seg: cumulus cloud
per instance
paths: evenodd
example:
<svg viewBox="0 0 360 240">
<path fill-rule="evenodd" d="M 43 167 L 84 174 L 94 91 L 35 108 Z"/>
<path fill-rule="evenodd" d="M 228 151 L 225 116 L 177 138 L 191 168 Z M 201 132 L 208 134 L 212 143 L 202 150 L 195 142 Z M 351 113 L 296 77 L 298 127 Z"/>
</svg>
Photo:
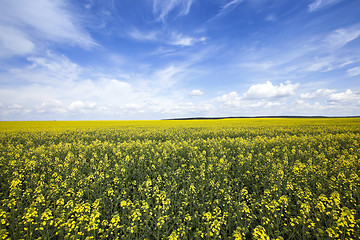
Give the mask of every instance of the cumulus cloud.
<svg viewBox="0 0 360 240">
<path fill-rule="evenodd" d="M 354 77 L 360 75 L 360 67 L 355 67 L 347 70 L 347 75 L 351 77 Z"/>
<path fill-rule="evenodd" d="M 305 99 L 316 99 L 324 97 L 329 95 L 330 94 L 335 92 L 335 90 L 329 89 L 319 89 L 314 92 L 301 94 L 300 97 L 300 98 Z"/>
<path fill-rule="evenodd" d="M 294 95 L 295 91 L 299 84 L 291 84 L 289 81 L 284 84 L 281 83 L 279 86 L 274 86 L 271 82 L 267 81 L 266 83 L 252 85 L 245 93 L 241 95 L 234 91 L 223 95 L 214 99 L 218 102 L 220 102 L 226 106 L 240 108 L 270 108 L 283 105 L 286 103 L 283 101 L 272 101 L 275 99 L 280 99 L 289 96 Z"/>
<path fill-rule="evenodd" d="M 83 111 L 92 110 L 96 107 L 96 103 L 92 102 L 75 101 L 71 103 L 68 108 L 72 111 Z"/>
<path fill-rule="evenodd" d="M 290 81 L 288 81 L 284 84 L 282 83 L 278 86 L 273 85 L 270 81 L 265 82 L 267 83 L 252 85 L 244 95 L 244 98 L 252 99 L 273 98 L 278 98 L 290 96 L 295 94 L 295 91 L 299 85 L 300 84 L 293 84 L 292 85 Z"/>
<path fill-rule="evenodd" d="M 234 106 L 240 106 L 242 98 L 243 97 L 239 96 L 237 92 L 233 91 L 227 94 L 223 94 L 222 96 L 216 98 L 216 100 L 225 104 L 225 105 Z"/>
<path fill-rule="evenodd" d="M 28 107 L 29 111 L 29 113 L 40 114 L 44 116 L 49 115 L 63 115 L 70 114 L 89 113 L 98 112 L 102 110 L 104 110 L 104 108 L 98 107 L 96 103 L 94 102 L 78 100 L 70 102 L 71 103 L 65 103 L 59 100 L 55 99 L 46 99 L 40 104 L 33 106 Z M 22 109 L 24 108 L 22 105 Z"/>
<path fill-rule="evenodd" d="M 328 102 L 332 104 L 339 104 L 339 103 L 343 104 L 356 105 L 360 105 L 360 94 L 358 93 L 356 93 L 349 89 L 348 88 L 345 92 L 335 93 L 331 94 L 328 99 Z"/>
<path fill-rule="evenodd" d="M 316 102 L 307 102 L 301 99 L 298 99 L 295 103 L 293 107 L 293 110 L 294 114 L 298 114 L 298 112 L 300 112 L 305 115 L 314 115 L 312 116 L 318 115 L 316 116 L 323 115 L 328 115 L 329 113 L 329 106 L 325 105 L 320 104 L 322 103 Z"/>
<path fill-rule="evenodd" d="M 190 96 L 202 96 L 204 94 L 201 90 L 195 89 L 194 89 L 190 92 Z"/>
<path fill-rule="evenodd" d="M 220 103 L 220 105 L 215 105 L 214 112 L 221 113 L 216 115 L 229 116 L 250 116 L 273 115 L 279 115 L 283 114 L 286 109 L 287 103 L 283 99 L 279 99 L 279 101 L 273 101 L 269 99 L 246 99 L 242 96 L 241 96 L 236 92 L 234 91 L 227 94 L 223 94 L 222 96 L 216 98 L 214 102 Z"/>
<path fill-rule="evenodd" d="M 72 44 L 87 48 L 98 45 L 81 26 L 80 19 L 74 16 L 68 9 L 63 1 L 41 0 L 32 2 L 24 0 L 13 0 L 11 1 L 1 1 L 0 16 L 0 30 L 2 33 L 0 36 L 0 52 L 2 52 L 0 56 L 4 57 L 15 55 L 22 55 L 34 52 L 36 43 L 41 40 L 49 40 L 55 42 L 59 42 Z"/>
<path fill-rule="evenodd" d="M 188 76 L 191 71 L 182 65 L 171 65 L 142 74 L 138 73 L 134 74 L 121 72 L 114 74 L 106 74 L 93 69 L 79 66 L 63 55 L 49 54 L 27 58 L 30 64 L 12 69 L 7 73 L 2 73 L 0 78 L 4 81 L 10 76 L 12 80 L 21 83 L 20 85 L 8 85 L 0 88 L 0 101 L 2 105 L 0 109 L 0 119 L 4 120 L 29 119 L 72 119 L 76 118 L 99 119 L 133 119 L 150 118 L 155 115 L 168 114 L 172 111 L 180 113 L 181 109 L 189 113 L 201 109 L 198 104 L 190 105 L 183 104 L 179 99 L 183 99 L 183 90 L 174 88 L 177 83 Z M 200 95 L 201 91 L 194 89 L 193 94 Z M 176 110 L 173 106 L 178 106 Z"/>
<path fill-rule="evenodd" d="M 337 3 L 343 0 L 317 0 L 313 1 L 310 5 L 309 3 L 308 8 L 309 12 L 313 12 L 329 6 Z"/>
<path fill-rule="evenodd" d="M 50 53 L 45 55 L 28 58 L 30 65 L 23 67 L 10 69 L 10 73 L 1 75 L 2 79 L 7 79 L 9 75 L 13 81 L 24 83 L 15 87 L 11 85 L 5 86 L 0 89 L 0 101 L 6 106 L 16 103 L 23 105 L 23 109 L 30 108 L 35 112 L 40 113 L 65 113 L 71 111 L 88 111 L 97 109 L 112 103 L 125 104 L 140 98 L 133 90 L 132 85 L 123 79 L 112 78 L 89 69 L 84 68 L 79 66 L 64 56 Z"/>
</svg>

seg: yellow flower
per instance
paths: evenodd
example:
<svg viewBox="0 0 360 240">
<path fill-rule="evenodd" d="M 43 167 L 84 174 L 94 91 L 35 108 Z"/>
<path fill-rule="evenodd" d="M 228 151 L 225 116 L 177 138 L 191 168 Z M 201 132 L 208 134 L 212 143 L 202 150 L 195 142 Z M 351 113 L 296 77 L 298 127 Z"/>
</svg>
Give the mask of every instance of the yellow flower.
<svg viewBox="0 0 360 240">
<path fill-rule="evenodd" d="M 266 233 L 266 231 L 262 226 L 258 225 L 254 230 L 253 235 L 254 239 L 259 240 L 270 240 L 270 238 Z"/>
<path fill-rule="evenodd" d="M 169 237 L 169 240 L 177 240 L 179 237 L 177 233 L 175 232 L 177 231 L 173 231 Z"/>
</svg>

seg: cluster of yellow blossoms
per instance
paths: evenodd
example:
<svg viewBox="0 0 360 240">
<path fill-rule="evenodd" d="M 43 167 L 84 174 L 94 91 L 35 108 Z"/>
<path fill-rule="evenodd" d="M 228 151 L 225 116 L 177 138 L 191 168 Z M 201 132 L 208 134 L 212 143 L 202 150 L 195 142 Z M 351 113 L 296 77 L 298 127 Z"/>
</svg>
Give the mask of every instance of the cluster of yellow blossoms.
<svg viewBox="0 0 360 240">
<path fill-rule="evenodd" d="M 271 240 L 294 239 L 360 239 L 360 119 L 354 118 L 340 119 L 248 119 L 181 121 L 104 121 L 74 122 L 0 122 L 0 239 L 224 239 L 254 239 Z"/>
</svg>

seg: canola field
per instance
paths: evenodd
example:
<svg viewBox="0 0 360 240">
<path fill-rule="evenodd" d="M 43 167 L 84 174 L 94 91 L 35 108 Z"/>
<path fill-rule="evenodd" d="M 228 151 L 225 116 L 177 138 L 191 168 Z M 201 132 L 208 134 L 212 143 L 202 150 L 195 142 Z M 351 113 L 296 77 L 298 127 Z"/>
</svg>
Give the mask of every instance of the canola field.
<svg viewBox="0 0 360 240">
<path fill-rule="evenodd" d="M 114 121 L 34 122 L 0 122 L 0 239 L 213 239 L 360 239 L 360 118 L 336 118 L 330 119 L 250 119 L 171 121 Z"/>
</svg>

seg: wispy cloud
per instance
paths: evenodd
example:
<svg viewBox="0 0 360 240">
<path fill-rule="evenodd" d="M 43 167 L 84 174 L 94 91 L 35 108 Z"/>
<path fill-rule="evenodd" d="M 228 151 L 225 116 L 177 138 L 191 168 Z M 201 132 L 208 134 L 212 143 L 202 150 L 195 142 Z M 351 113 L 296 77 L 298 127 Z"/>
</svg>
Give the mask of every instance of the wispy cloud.
<svg viewBox="0 0 360 240">
<path fill-rule="evenodd" d="M 324 39 L 324 43 L 326 44 L 333 49 L 340 48 L 344 46 L 348 43 L 356 39 L 360 36 L 360 25 L 355 25 L 357 26 L 350 26 L 352 27 L 338 29 L 334 31 Z"/>
<path fill-rule="evenodd" d="M 360 67 L 353 67 L 355 68 L 351 68 L 347 70 L 347 72 L 348 76 L 353 77 L 360 75 Z"/>
<path fill-rule="evenodd" d="M 152 31 L 145 33 L 140 31 L 136 28 L 134 28 L 128 32 L 129 36 L 134 39 L 141 41 L 156 40 L 157 40 L 157 33 L 156 31 Z"/>
<path fill-rule="evenodd" d="M 210 22 L 216 19 L 225 15 L 231 11 L 232 10 L 236 8 L 243 0 L 231 0 L 229 1 L 223 5 L 221 7 L 219 11 L 215 16 L 208 20 L 208 22 Z"/>
<path fill-rule="evenodd" d="M 153 3 L 153 12 L 157 20 L 165 22 L 165 19 L 170 12 L 177 10 L 177 15 L 175 16 L 183 16 L 188 14 L 191 8 L 191 7 L 193 0 L 170 0 L 166 1 L 160 0 L 154 0 Z"/>
<path fill-rule="evenodd" d="M 81 20 L 68 10 L 64 2 L 47 0 L 40 0 L 35 2 L 31 2 L 24 0 L 14 0 L 12 1 L 2 1 L 0 11 L 0 28 L 2 33 L 0 36 L 0 49 L 8 55 L 20 55 L 27 54 L 35 50 L 35 46 L 39 41 L 48 40 L 55 42 L 66 43 L 81 46 L 79 47 L 87 48 L 98 45 L 81 26 Z M 9 41 L 15 44 L 9 45 Z"/>
<path fill-rule="evenodd" d="M 60 85 L 76 80 L 82 72 L 82 68 L 75 63 L 71 61 L 63 55 L 57 55 L 48 51 L 45 55 L 41 56 L 36 56 L 28 57 L 27 60 L 31 65 L 26 66 L 21 68 L 14 68 L 10 69 L 10 73 L 12 74 L 14 78 L 20 79 L 21 81 L 25 81 L 40 84 Z"/>
<path fill-rule="evenodd" d="M 150 80 L 152 81 L 147 81 L 147 88 L 149 89 L 153 89 L 153 93 L 154 92 L 165 90 L 170 88 L 177 83 L 182 79 L 188 74 L 190 73 L 186 66 L 182 65 L 173 65 L 173 64 L 166 67 L 157 70 L 149 77 L 151 78 L 146 80 Z"/>
<path fill-rule="evenodd" d="M 160 43 L 165 43 L 170 45 L 183 46 L 191 46 L 197 43 L 203 42 L 202 43 L 206 42 L 207 38 L 203 36 L 201 37 L 196 37 L 186 36 L 176 31 L 160 32 L 162 31 L 153 31 L 143 32 L 134 27 L 129 32 L 128 30 L 128 35 L 133 39 L 140 41 L 156 41 Z"/>
<path fill-rule="evenodd" d="M 331 55 L 324 57 L 321 58 L 315 57 L 313 59 L 309 56 L 310 60 L 312 61 L 305 61 L 294 66 L 293 69 L 297 69 L 299 71 L 304 73 L 319 72 L 328 72 L 336 69 L 340 69 L 348 65 L 353 63 L 356 59 L 349 58 L 345 58 L 340 54 L 336 54 L 338 55 Z"/>
<path fill-rule="evenodd" d="M 309 3 L 308 8 L 309 12 L 313 12 L 321 9 L 325 7 L 327 7 L 335 4 L 343 0 L 317 0 L 313 1 L 310 5 Z"/>
<path fill-rule="evenodd" d="M 356 51 L 348 51 L 352 47 L 350 44 L 357 46 L 355 40 L 359 39 L 360 35 L 360 26 L 356 24 L 322 33 L 316 33 L 308 34 L 308 38 L 293 39 L 290 44 L 287 42 L 275 43 L 270 47 L 260 47 L 256 46 L 244 49 L 239 58 L 239 66 L 253 72 L 264 72 L 279 75 L 285 75 L 290 74 L 297 75 L 309 74 L 317 72 L 328 72 L 336 70 L 341 70 L 346 73 L 346 67 L 351 64 L 360 63 L 360 59 Z M 349 70 L 348 74 L 353 73 Z"/>
<path fill-rule="evenodd" d="M 173 45 L 186 46 L 191 46 L 197 43 L 201 42 L 205 42 L 207 39 L 206 37 L 202 37 L 196 38 L 187 36 L 183 36 L 183 35 L 176 32 L 172 32 L 171 35 L 171 39 L 169 43 L 169 44 Z"/>
<path fill-rule="evenodd" d="M 244 0 L 232 0 L 230 1 L 224 5 L 222 7 L 218 15 L 219 15 L 219 16 L 224 14 L 228 11 L 233 9 Z"/>
<path fill-rule="evenodd" d="M 29 37 L 24 33 L 15 28 L 3 25 L 2 26 L 0 22 L 0 57 L 6 57 L 14 55 L 24 55 L 33 52 L 35 48 L 35 45 Z"/>
</svg>

